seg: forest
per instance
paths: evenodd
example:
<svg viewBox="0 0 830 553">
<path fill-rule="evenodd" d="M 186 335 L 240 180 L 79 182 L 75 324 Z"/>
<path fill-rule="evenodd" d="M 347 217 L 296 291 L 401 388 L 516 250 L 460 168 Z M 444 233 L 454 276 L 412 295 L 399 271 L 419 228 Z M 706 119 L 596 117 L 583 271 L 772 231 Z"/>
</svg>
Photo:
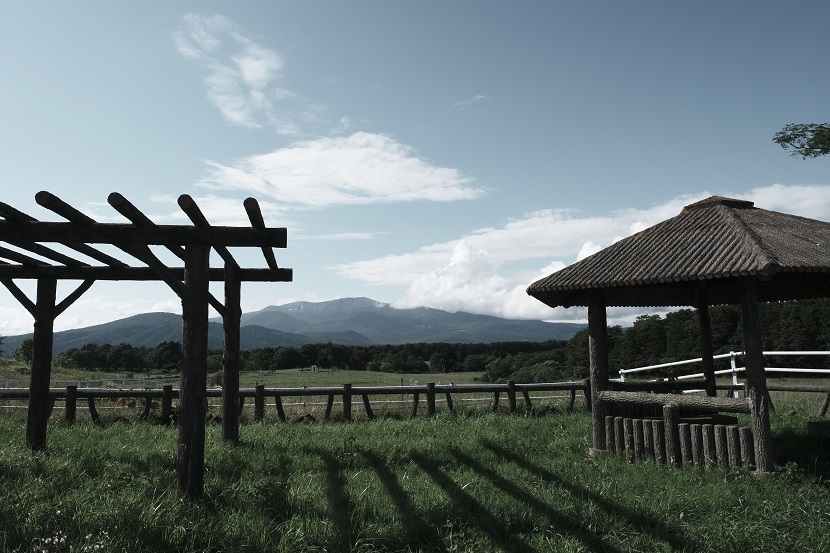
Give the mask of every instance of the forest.
<svg viewBox="0 0 830 553">
<path fill-rule="evenodd" d="M 289 347 L 260 348 L 242 352 L 242 370 L 280 370 L 315 366 L 324 369 L 346 369 L 406 373 L 481 371 L 485 382 L 501 382 L 510 379 L 520 382 L 560 381 L 586 378 L 588 363 L 588 330 L 583 330 L 567 341 L 485 343 L 481 344 L 417 343 L 398 345 L 352 346 L 326 343 Z M 609 326 L 609 359 L 612 375 L 620 368 L 630 368 L 700 357 L 699 326 L 697 311 L 682 309 L 663 315 L 645 315 L 638 317 L 630 327 Z M 830 343 L 830 299 L 762 304 L 761 311 L 765 350 L 792 351 L 827 350 Z M 135 347 L 124 344 L 90 344 L 63 352 L 55 361 L 64 367 L 113 372 L 170 372 L 176 369 L 181 354 L 178 342 L 164 342 L 155 347 Z M 710 311 L 713 345 L 716 354 L 743 350 L 743 340 L 740 308 L 736 306 L 714 306 Z M 820 367 L 830 364 L 826 357 L 804 357 L 787 360 L 791 366 Z M 211 351 L 208 360 L 208 372 L 215 373 L 221 370 L 222 351 Z M 25 352 L 14 351 L 14 358 L 25 357 Z"/>
</svg>

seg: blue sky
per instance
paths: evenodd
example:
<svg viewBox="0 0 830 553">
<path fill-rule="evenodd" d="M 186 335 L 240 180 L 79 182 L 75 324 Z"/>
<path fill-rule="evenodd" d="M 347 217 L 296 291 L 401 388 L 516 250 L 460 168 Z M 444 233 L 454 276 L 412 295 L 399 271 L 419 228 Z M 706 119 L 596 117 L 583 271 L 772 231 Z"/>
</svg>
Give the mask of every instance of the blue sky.
<svg viewBox="0 0 830 553">
<path fill-rule="evenodd" d="M 110 192 L 119 191 L 158 223 L 187 224 L 175 201 L 181 193 L 192 194 L 212 224 L 246 225 L 243 198 L 257 197 L 268 225 L 288 227 L 289 248 L 277 252 L 280 265 L 294 268 L 294 282 L 243 285 L 244 311 L 292 301 L 364 296 L 405 308 L 420 305 L 516 318 L 582 320 L 583 310 L 553 310 L 525 296 L 527 284 L 627 235 L 679 213 L 683 205 L 712 194 L 752 199 L 757 206 L 830 221 L 830 159 L 800 160 L 773 144 L 770 137 L 787 122 L 827 122 L 830 84 L 825 38 L 830 5 L 822 2 L 685 2 L 318 1 L 310 2 L 17 2 L 0 6 L 0 186 L 2 201 L 43 220 L 61 220 L 35 203 L 35 192 L 46 189 L 101 221 L 125 222 L 105 201 Z M 180 300 L 162 284 L 99 282 L 55 322 L 57 329 L 85 326 L 148 311 L 179 311 Z M 30 332 L 33 319 L 4 288 L 0 288 L 0 336 Z M 261 257 L 240 250 L 236 255 L 245 266 L 262 266 Z M 33 282 L 20 285 L 34 298 Z M 613 320 L 624 321 L 631 313 L 617 312 Z M 74 288 L 62 282 L 61 298 Z"/>
</svg>

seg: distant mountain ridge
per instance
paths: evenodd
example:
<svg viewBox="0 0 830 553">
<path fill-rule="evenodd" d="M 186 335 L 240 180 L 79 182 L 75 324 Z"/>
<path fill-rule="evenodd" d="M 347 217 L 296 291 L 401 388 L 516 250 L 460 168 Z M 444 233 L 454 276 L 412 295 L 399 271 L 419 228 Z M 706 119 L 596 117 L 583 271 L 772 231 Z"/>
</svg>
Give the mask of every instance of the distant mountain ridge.
<svg viewBox="0 0 830 553">
<path fill-rule="evenodd" d="M 583 328 L 583 324 L 503 319 L 498 317 L 460 312 L 452 313 L 428 307 L 401 309 L 367 298 L 344 298 L 322 302 L 296 302 L 278 306 L 268 306 L 260 311 L 242 314 L 240 336 L 242 349 L 283 346 L 300 346 L 307 343 L 335 343 L 347 345 L 371 345 L 427 342 L 478 343 L 525 341 L 567 340 Z M 132 345 L 154 347 L 163 341 L 181 341 L 181 316 L 170 313 L 145 313 L 98 325 L 55 333 L 53 353 L 57 355 L 61 352 L 88 344 L 124 343 Z M 221 318 L 209 321 L 208 347 L 212 349 L 222 349 L 223 333 Z M 30 334 L 5 337 L 2 347 L 7 357 Z"/>
</svg>

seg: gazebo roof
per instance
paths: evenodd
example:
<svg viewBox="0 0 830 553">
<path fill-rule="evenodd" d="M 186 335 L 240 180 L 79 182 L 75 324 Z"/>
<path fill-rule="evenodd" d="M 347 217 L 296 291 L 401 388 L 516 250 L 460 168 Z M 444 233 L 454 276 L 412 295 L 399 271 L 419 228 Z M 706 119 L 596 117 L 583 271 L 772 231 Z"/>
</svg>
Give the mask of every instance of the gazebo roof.
<svg viewBox="0 0 830 553">
<path fill-rule="evenodd" d="M 706 290 L 707 304 L 740 304 L 741 298 L 740 277 L 753 276 L 759 279 L 758 295 L 760 302 L 830 297 L 830 223 L 757 208 L 749 201 L 713 196 L 684 207 L 680 214 L 615 243 L 599 252 L 535 282 L 528 287 L 527 293 L 552 307 L 587 306 L 591 290 L 602 289 L 605 294 L 605 303 L 609 306 L 696 306 L 698 291 Z"/>
</svg>

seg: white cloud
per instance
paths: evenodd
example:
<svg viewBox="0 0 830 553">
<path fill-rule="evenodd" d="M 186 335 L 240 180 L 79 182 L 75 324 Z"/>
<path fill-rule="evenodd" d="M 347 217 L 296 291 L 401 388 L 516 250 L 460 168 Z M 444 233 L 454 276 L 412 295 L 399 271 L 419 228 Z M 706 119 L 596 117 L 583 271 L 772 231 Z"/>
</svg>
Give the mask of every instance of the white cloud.
<svg viewBox="0 0 830 553">
<path fill-rule="evenodd" d="M 283 76 L 285 61 L 280 54 L 247 38 L 240 27 L 226 17 L 189 14 L 183 18 L 183 29 L 173 35 L 178 52 L 186 59 L 198 64 L 207 74 L 204 79 L 208 100 L 218 108 L 225 119 L 232 124 L 250 128 L 257 128 L 267 124 L 273 127 L 278 133 L 286 135 L 300 135 L 304 125 L 316 122 L 319 116 L 324 110 L 320 105 L 276 84 Z"/>
<path fill-rule="evenodd" d="M 459 101 L 453 104 L 453 107 L 458 108 L 462 108 L 470 105 L 496 99 L 492 96 L 481 95 L 479 94 L 467 99 Z"/>
<path fill-rule="evenodd" d="M 395 305 L 401 307 L 423 305 L 454 311 L 458 310 L 515 318 L 540 318 L 550 320 L 584 320 L 585 311 L 580 309 L 554 310 L 527 296 L 524 289 L 532 282 L 626 236 L 677 215 L 684 206 L 711 195 L 707 192 L 679 197 L 646 209 L 622 209 L 603 216 L 581 217 L 578 212 L 565 210 L 541 210 L 501 226 L 476 230 L 458 239 L 425 246 L 416 251 L 334 266 L 332 270 L 343 276 L 376 285 L 395 284 L 408 286 L 405 294 Z M 757 188 L 742 194 L 720 194 L 754 200 L 757 207 L 828 220 L 830 216 L 830 186 L 775 186 Z M 630 323 L 642 310 L 621 309 L 608 314 L 612 323 Z M 518 263 L 525 267 L 537 264 L 538 270 L 516 269 Z"/>
<path fill-rule="evenodd" d="M 471 186 L 471 179 L 454 169 L 436 166 L 416 156 L 413 149 L 385 135 L 359 132 L 345 137 L 327 137 L 299 142 L 267 154 L 251 156 L 230 167 L 209 161 L 210 174 L 198 184 L 212 189 L 242 191 L 275 198 L 282 203 L 302 208 L 320 208 L 328 206 L 402 202 L 419 200 L 448 201 L 476 198 L 484 194 L 484 190 Z"/>
</svg>

